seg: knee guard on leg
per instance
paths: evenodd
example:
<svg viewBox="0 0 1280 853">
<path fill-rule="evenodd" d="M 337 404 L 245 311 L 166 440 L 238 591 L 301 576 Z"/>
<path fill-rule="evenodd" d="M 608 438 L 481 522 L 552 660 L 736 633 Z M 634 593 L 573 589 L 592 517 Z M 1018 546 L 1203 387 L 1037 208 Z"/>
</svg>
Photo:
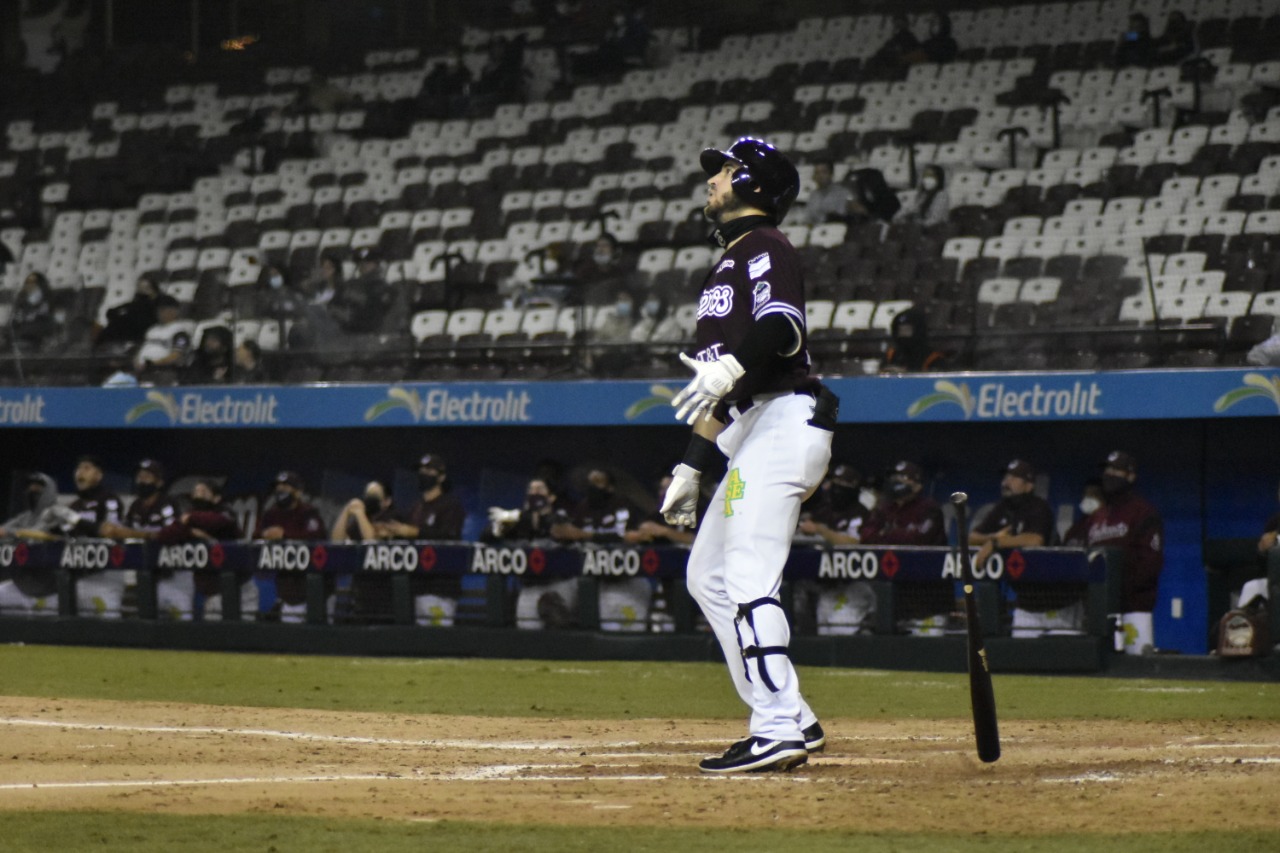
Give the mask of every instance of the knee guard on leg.
<svg viewBox="0 0 1280 853">
<path fill-rule="evenodd" d="M 780 689 L 769 674 L 765 659 L 770 656 L 788 656 L 789 631 L 786 626 L 786 617 L 780 601 L 767 596 L 738 606 L 738 613 L 735 624 L 747 679 L 751 681 L 750 661 L 754 659 L 762 682 L 771 692 L 778 693 Z M 778 613 L 755 613 L 756 609 L 768 605 L 776 607 Z M 751 645 L 744 642 L 743 622 L 750 631 Z"/>
</svg>

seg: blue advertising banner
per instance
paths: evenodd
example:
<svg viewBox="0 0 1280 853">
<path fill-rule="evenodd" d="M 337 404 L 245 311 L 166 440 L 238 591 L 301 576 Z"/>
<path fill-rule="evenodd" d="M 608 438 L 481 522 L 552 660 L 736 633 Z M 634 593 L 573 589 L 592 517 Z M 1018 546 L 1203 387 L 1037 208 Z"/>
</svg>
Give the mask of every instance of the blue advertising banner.
<svg viewBox="0 0 1280 853">
<path fill-rule="evenodd" d="M 95 428 L 329 428 L 413 426 L 543 426 L 676 425 L 669 402 L 682 385 L 673 381 L 619 381 L 231 387 L 191 387 L 156 389 L 49 388 L 0 390 L 0 427 Z M 1094 372 L 1088 373 L 959 374 L 834 378 L 827 383 L 841 398 L 840 421 L 854 423 L 1077 421 L 1280 416 L 1280 369 L 1230 369 Z"/>
<path fill-rule="evenodd" d="M 336 574 L 379 573 L 487 574 L 542 579 L 575 577 L 620 578 L 638 577 L 683 578 L 688 554 L 687 548 L 612 546 L 578 548 L 540 547 L 515 543 L 503 545 L 398 541 L 366 544 L 339 544 L 292 541 L 264 542 L 193 542 L 174 544 L 83 540 L 41 543 L 0 543 L 0 570 L 41 568 L 97 571 L 106 569 L 166 571 L 317 572 Z M 950 549 L 942 547 L 875 547 L 830 549 L 802 546 L 793 548 L 784 573 L 789 580 L 923 582 L 960 580 L 960 569 Z M 1036 583 L 1100 583 L 1106 575 L 1103 554 L 1065 547 L 998 552 L 983 566 L 974 568 L 978 580 Z"/>
</svg>

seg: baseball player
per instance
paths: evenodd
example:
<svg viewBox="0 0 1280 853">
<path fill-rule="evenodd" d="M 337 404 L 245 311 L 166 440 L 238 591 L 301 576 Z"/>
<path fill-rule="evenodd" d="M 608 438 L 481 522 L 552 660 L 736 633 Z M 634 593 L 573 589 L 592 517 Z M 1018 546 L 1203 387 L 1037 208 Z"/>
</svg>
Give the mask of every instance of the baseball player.
<svg viewBox="0 0 1280 853">
<path fill-rule="evenodd" d="M 77 497 L 69 506 L 76 520 L 67 531 L 71 537 L 99 537 L 103 524 L 118 524 L 121 518 L 122 506 L 120 498 L 103 483 L 105 470 L 100 459 L 92 455 L 83 455 L 78 461 L 73 475 Z M 85 572 L 79 576 L 76 586 L 77 610 L 80 616 L 93 615 L 108 619 L 120 618 L 126 581 L 123 572 L 114 570 Z"/>
<path fill-rule="evenodd" d="M 139 539 L 154 539 L 161 529 L 174 523 L 178 517 L 177 507 L 165 491 L 165 469 L 158 460 L 148 458 L 140 461 L 135 472 L 134 489 L 135 498 L 126 511 L 120 524 L 104 522 L 100 530 L 101 535 L 118 540 Z M 156 597 L 159 611 L 177 620 L 191 620 L 195 588 L 192 572 L 157 571 Z"/>
<path fill-rule="evenodd" d="M 305 483 L 300 474 L 288 470 L 279 472 L 274 481 L 271 502 L 260 517 L 253 538 L 272 541 L 289 540 L 321 540 L 328 533 L 318 510 L 303 498 Z M 279 619 L 285 623 L 302 623 L 306 616 L 306 584 L 304 575 L 281 571 L 274 577 L 279 601 Z M 329 617 L 333 615 L 335 604 L 330 576 L 326 576 L 326 611 Z"/>
<path fill-rule="evenodd" d="M 695 358 L 680 357 L 696 376 L 673 400 L 677 415 L 694 429 L 684 460 L 676 466 L 661 509 L 671 524 L 693 524 L 701 474 L 725 455 L 728 470 L 718 486 L 694 542 L 688 564 L 688 584 L 722 645 L 736 689 L 751 710 L 749 736 L 699 764 L 704 773 L 789 770 L 826 745 L 819 721 L 800 694 L 797 675 L 788 656 L 789 623 L 779 599 L 781 577 L 803 501 L 819 486 L 830 458 L 838 399 L 809 375 L 803 280 L 798 254 L 778 227 L 797 195 L 800 183 L 796 169 L 772 144 L 742 137 L 725 151 L 705 149 L 700 162 L 709 177 L 705 215 L 717 225 L 713 236 L 725 250 L 705 281 L 697 310 Z"/>
</svg>

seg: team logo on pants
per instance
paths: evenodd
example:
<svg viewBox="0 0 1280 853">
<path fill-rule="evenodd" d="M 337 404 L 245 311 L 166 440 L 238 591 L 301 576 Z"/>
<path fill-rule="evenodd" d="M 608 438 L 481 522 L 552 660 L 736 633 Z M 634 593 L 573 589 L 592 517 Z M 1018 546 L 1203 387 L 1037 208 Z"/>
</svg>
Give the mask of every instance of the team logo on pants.
<svg viewBox="0 0 1280 853">
<path fill-rule="evenodd" d="M 732 501 L 742 499 L 745 495 L 745 482 L 741 476 L 739 468 L 734 468 L 729 472 L 725 485 L 724 510 L 724 516 L 729 517 L 734 515 Z"/>
</svg>

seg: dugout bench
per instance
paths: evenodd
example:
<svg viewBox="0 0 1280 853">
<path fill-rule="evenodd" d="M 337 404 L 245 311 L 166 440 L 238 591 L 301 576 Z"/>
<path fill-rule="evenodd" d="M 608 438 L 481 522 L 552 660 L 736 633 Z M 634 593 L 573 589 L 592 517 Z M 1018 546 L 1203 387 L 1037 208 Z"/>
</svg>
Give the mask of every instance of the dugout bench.
<svg viewBox="0 0 1280 853">
<path fill-rule="evenodd" d="M 103 644 L 239 650 L 308 651 L 328 653 L 573 658 L 718 659 L 719 653 L 684 585 L 686 548 L 633 546 L 539 547 L 532 545 L 443 542 L 344 544 L 297 542 L 240 542 L 158 545 L 150 542 L 75 541 L 0 544 L 0 573 L 41 566 L 56 573 L 59 595 L 59 619 L 0 618 L 0 641 Z M 1092 671 L 1105 667 L 1112 643 L 1111 615 L 1119 610 L 1119 553 L 1056 548 L 1002 551 L 977 572 L 977 592 L 992 668 L 1005 671 Z M 896 616 L 911 585 L 949 585 L 953 590 L 961 575 L 953 554 L 944 547 L 831 547 L 797 544 L 784 571 L 783 602 L 794 619 L 798 588 L 865 582 L 875 592 L 875 614 L 856 636 L 828 636 L 798 627 L 792 639 L 793 657 L 801 664 L 959 670 L 965 667 L 962 622 L 937 637 L 904 636 Z M 1077 584 L 1085 588 L 1086 622 L 1083 635 L 1014 640 L 1008 634 L 1010 591 L 1021 584 Z M 636 576 L 662 582 L 674 631 L 666 634 L 600 632 L 599 585 Z M 426 574 L 483 577 L 483 605 L 475 615 L 447 629 L 415 626 L 411 577 Z M 308 613 L 303 626 L 240 621 L 238 589 L 246 578 L 286 572 L 305 575 Z M 553 580 L 577 577 L 579 593 L 576 631 L 534 631 L 513 629 L 515 591 L 524 579 Z M 388 625 L 329 625 L 326 612 L 327 578 L 369 572 L 390 577 L 392 611 Z M 158 617 L 156 602 L 156 578 L 168 571 L 217 572 L 224 606 L 221 622 L 179 622 Z M 109 621 L 75 617 L 75 587 L 80 573 L 103 570 L 132 572 L 136 618 Z"/>
</svg>

